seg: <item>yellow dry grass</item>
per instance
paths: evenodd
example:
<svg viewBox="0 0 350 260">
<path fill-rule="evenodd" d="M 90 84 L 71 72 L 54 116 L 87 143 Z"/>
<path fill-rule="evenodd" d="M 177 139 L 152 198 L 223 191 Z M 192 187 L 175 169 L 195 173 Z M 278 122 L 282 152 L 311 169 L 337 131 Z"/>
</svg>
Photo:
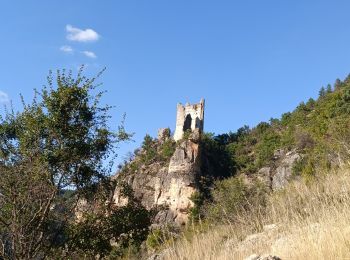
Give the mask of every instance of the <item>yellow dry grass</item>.
<svg viewBox="0 0 350 260">
<path fill-rule="evenodd" d="M 239 221 L 225 225 L 215 226 L 197 232 L 189 238 L 184 237 L 178 241 L 166 251 L 166 259 L 200 260 L 213 259 L 243 259 L 253 254 L 266 254 L 275 255 L 283 259 L 350 259 L 350 170 L 341 170 L 336 173 L 325 175 L 308 185 L 301 181 L 291 183 L 285 190 L 273 194 L 269 197 L 266 211 L 260 211 L 256 209 L 241 214 Z"/>
</svg>

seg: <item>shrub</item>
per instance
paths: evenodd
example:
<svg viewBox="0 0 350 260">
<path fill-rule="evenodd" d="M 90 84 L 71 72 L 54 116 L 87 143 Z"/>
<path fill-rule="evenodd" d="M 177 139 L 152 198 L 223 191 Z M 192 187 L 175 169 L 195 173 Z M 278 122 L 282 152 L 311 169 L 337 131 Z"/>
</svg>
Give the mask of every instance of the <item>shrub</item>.
<svg viewBox="0 0 350 260">
<path fill-rule="evenodd" d="M 300 176 L 302 173 L 304 168 L 305 168 L 307 161 L 307 160 L 305 157 L 301 159 L 295 161 L 292 167 L 292 174 L 295 176 Z"/>
<path fill-rule="evenodd" d="M 144 138 L 144 140 L 142 144 L 142 149 L 140 157 L 141 157 L 141 161 L 146 164 L 149 164 L 156 160 L 157 156 L 157 151 L 156 142 L 151 136 L 147 134 Z"/>
<path fill-rule="evenodd" d="M 134 197 L 132 189 L 126 184 L 122 184 L 122 192 L 124 196 L 128 197 L 128 201 L 127 205 L 120 207 L 103 208 L 99 209 L 95 209 L 91 212 L 85 212 L 81 221 L 70 225 L 67 232 L 67 244 L 70 253 L 92 257 L 97 255 L 106 256 L 111 253 L 116 256 L 121 256 L 132 249 L 139 249 L 143 241 L 145 241 L 148 235 L 150 226 L 155 213 L 153 210 L 148 210 Z M 116 245 L 110 244 L 112 240 Z"/>
<path fill-rule="evenodd" d="M 151 250 L 158 250 L 164 246 L 168 245 L 173 243 L 175 239 L 178 235 L 179 231 L 178 227 L 169 224 L 164 226 L 163 226 L 152 229 L 149 234 L 146 241 L 147 248 Z"/>
<path fill-rule="evenodd" d="M 215 182 L 215 188 L 212 192 L 212 202 L 207 205 L 207 214 L 208 219 L 215 223 L 223 223 L 228 222 L 230 223 L 238 220 L 240 215 L 245 213 L 255 208 L 262 207 L 265 203 L 266 196 L 267 192 L 267 187 L 260 182 L 256 182 L 252 184 L 245 184 L 242 178 L 238 177 L 232 177 L 225 180 Z"/>
<path fill-rule="evenodd" d="M 214 178 L 222 178 L 232 176 L 234 173 L 235 166 L 232 155 L 229 150 L 227 146 L 221 144 L 217 141 L 212 133 L 207 133 L 202 136 L 201 142 L 202 148 L 202 154 L 205 161 L 206 159 L 206 163 L 204 166 L 203 172 L 210 176 Z"/>
<path fill-rule="evenodd" d="M 257 157 L 257 167 L 261 167 L 267 164 L 267 162 L 271 160 L 273 156 L 274 152 L 280 145 L 280 136 L 274 132 L 270 131 L 265 133 L 264 134 L 261 139 L 261 142 L 257 145 L 256 149 Z"/>
<path fill-rule="evenodd" d="M 193 221 L 198 221 L 200 218 L 201 220 L 202 213 L 201 211 L 203 206 L 205 202 L 205 197 L 203 193 L 204 192 L 200 192 L 196 191 L 191 195 L 190 199 L 194 204 L 190 211 L 190 219 Z"/>
<path fill-rule="evenodd" d="M 174 154 L 176 147 L 176 142 L 169 138 L 162 143 L 160 147 L 160 156 L 163 161 L 168 161 L 173 154 Z"/>
<path fill-rule="evenodd" d="M 182 140 L 188 140 L 192 132 L 192 130 L 190 129 L 189 129 L 185 130 L 185 132 L 183 134 Z"/>
</svg>

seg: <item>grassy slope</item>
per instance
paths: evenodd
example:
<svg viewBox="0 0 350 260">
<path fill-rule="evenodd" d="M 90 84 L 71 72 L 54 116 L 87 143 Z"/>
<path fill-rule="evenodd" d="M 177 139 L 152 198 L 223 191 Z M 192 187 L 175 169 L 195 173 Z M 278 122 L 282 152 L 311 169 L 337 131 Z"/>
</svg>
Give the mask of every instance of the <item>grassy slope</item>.
<svg viewBox="0 0 350 260">
<path fill-rule="evenodd" d="M 258 211 L 252 212 L 242 212 L 235 223 L 217 226 L 202 230 L 189 239 L 185 237 L 174 244 L 168 252 L 165 259 L 242 259 L 252 254 L 260 254 L 267 253 L 279 256 L 283 259 L 344 259 L 350 255 L 350 171 L 343 169 L 334 174 L 326 175 L 310 185 L 300 182 L 294 182 L 284 191 L 269 195 L 266 211 L 260 215 Z"/>
</svg>

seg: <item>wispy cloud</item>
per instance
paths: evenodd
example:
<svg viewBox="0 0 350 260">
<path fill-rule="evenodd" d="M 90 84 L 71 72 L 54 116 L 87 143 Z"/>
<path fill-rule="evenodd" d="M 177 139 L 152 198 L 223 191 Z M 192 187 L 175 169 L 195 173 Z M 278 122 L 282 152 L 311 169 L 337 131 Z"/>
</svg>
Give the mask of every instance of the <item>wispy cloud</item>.
<svg viewBox="0 0 350 260">
<path fill-rule="evenodd" d="M 9 98 L 8 94 L 0 90 L 0 102 L 1 104 L 5 104 L 10 102 L 10 98 Z"/>
<path fill-rule="evenodd" d="M 96 54 L 94 52 L 90 51 L 83 51 L 82 53 L 87 57 L 95 59 L 96 58 L 97 58 Z"/>
<path fill-rule="evenodd" d="M 67 34 L 66 38 L 71 41 L 84 42 L 86 42 L 97 41 L 100 37 L 98 33 L 92 29 L 87 29 L 83 30 L 79 28 L 74 27 L 70 25 L 66 25 L 66 28 Z"/>
<path fill-rule="evenodd" d="M 72 47 L 67 45 L 63 45 L 65 46 L 61 46 L 60 49 L 62 52 L 69 53 L 73 53 L 74 51 Z"/>
</svg>

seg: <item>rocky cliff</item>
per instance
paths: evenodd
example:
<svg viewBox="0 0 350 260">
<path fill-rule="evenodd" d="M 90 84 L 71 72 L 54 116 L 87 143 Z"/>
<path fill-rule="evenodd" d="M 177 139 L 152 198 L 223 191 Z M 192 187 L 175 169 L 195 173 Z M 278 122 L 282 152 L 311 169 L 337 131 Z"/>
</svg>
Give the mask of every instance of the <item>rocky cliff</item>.
<svg viewBox="0 0 350 260">
<path fill-rule="evenodd" d="M 156 160 L 149 163 L 142 162 L 142 156 L 146 153 L 145 149 L 141 150 L 132 162 L 139 166 L 132 170 L 122 171 L 115 176 L 119 183 L 127 183 L 132 189 L 136 198 L 148 209 L 156 207 L 161 208 L 156 217 L 156 222 L 163 224 L 169 222 L 176 223 L 180 225 L 185 224 L 188 220 L 190 208 L 194 205 L 191 200 L 191 196 L 197 189 L 197 179 L 200 174 L 201 159 L 200 134 L 198 130 L 193 132 L 175 144 L 175 150 L 168 160 L 164 161 L 160 160 Z M 164 129 L 160 129 L 157 140 L 155 140 L 156 152 L 160 154 L 162 145 L 167 142 L 172 142 L 170 135 L 170 131 Z M 122 206 L 128 201 L 122 194 L 120 185 L 116 187 L 113 199 L 116 204 Z"/>
</svg>

